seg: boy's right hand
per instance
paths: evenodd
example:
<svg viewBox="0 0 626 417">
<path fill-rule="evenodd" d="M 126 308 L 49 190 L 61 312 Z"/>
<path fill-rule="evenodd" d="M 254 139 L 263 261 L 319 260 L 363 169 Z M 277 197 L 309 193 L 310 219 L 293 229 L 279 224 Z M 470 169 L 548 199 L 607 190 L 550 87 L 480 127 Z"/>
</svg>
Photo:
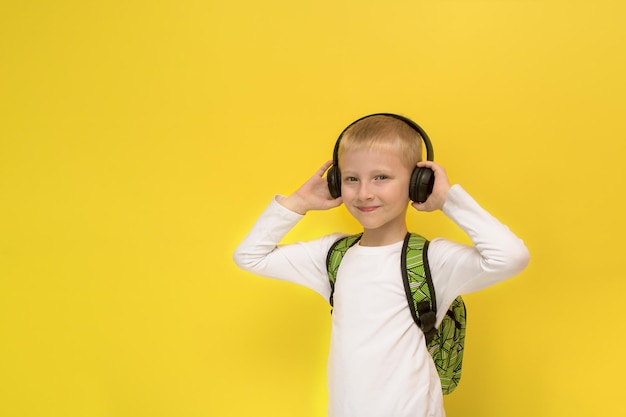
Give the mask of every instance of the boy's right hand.
<svg viewBox="0 0 626 417">
<path fill-rule="evenodd" d="M 445 169 L 441 166 L 431 161 L 422 161 L 417 164 L 418 167 L 423 167 L 430 168 L 433 172 L 435 179 L 434 186 L 432 192 L 425 202 L 421 203 L 412 202 L 412 206 L 419 211 L 431 212 L 437 210 L 441 210 L 446 200 L 448 191 L 451 187 Z"/>
<path fill-rule="evenodd" d="M 290 210 L 303 215 L 312 210 L 325 210 L 337 207 L 342 204 L 342 198 L 333 199 L 329 192 L 327 179 L 323 175 L 332 164 L 332 161 L 327 161 L 323 166 L 296 191 L 288 197 L 279 198 L 278 202 L 286 208 Z"/>
</svg>

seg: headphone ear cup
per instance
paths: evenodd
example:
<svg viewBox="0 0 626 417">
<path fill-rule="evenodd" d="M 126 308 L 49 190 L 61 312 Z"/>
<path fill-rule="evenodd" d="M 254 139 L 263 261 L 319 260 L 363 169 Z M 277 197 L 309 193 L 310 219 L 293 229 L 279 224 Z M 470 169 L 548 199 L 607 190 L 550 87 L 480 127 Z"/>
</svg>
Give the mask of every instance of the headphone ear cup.
<svg viewBox="0 0 626 417">
<path fill-rule="evenodd" d="M 434 173 L 430 168 L 420 167 L 415 167 L 412 173 L 409 190 L 409 196 L 412 201 L 419 203 L 424 203 L 432 192 L 434 184 Z"/>
<path fill-rule="evenodd" d="M 341 176 L 340 171 L 338 167 L 333 164 L 329 169 L 327 173 L 327 178 L 328 186 L 330 194 L 333 198 L 337 198 L 341 196 Z"/>
</svg>

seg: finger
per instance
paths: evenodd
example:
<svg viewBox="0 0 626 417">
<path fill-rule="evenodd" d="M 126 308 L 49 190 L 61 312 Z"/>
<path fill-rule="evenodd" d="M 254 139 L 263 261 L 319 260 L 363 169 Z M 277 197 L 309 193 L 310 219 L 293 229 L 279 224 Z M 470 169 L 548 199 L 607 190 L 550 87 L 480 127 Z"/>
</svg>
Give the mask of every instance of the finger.
<svg viewBox="0 0 626 417">
<path fill-rule="evenodd" d="M 323 175 L 333 163 L 332 159 L 328 161 L 326 161 L 322 166 L 316 173 L 317 176 L 323 176 Z"/>
<path fill-rule="evenodd" d="M 419 167 L 424 167 L 432 169 L 434 171 L 441 166 L 432 161 L 421 161 L 417 163 L 418 168 Z"/>
<path fill-rule="evenodd" d="M 435 210 L 435 209 L 431 201 L 432 200 L 427 199 L 425 202 L 419 203 L 415 202 L 411 203 L 411 206 L 415 208 L 417 211 L 424 212 L 431 212 Z"/>
<path fill-rule="evenodd" d="M 328 201 L 327 206 L 327 208 L 334 208 L 340 206 L 343 202 L 343 201 L 341 197 L 337 197 L 339 198 L 333 199 Z"/>
<path fill-rule="evenodd" d="M 447 174 L 446 169 L 440 165 L 431 161 L 421 161 L 418 163 L 418 167 L 422 168 L 426 168 L 432 170 L 434 175 L 436 179 L 442 179 L 446 182 Z"/>
</svg>

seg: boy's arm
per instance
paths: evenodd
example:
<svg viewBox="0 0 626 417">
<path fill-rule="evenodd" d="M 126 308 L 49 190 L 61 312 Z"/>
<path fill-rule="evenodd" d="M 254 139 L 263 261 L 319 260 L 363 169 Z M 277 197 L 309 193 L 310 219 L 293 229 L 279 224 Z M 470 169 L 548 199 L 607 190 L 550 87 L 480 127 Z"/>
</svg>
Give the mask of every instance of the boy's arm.
<svg viewBox="0 0 626 417">
<path fill-rule="evenodd" d="M 339 238 L 339 234 L 330 235 L 310 242 L 302 242 L 278 246 L 281 240 L 303 216 L 284 207 L 274 199 L 258 219 L 248 234 L 235 250 L 233 258 L 236 264 L 244 270 L 266 277 L 293 282 L 312 289 L 328 300 L 330 291 L 326 267 L 326 255 L 333 242 Z"/>
<path fill-rule="evenodd" d="M 310 242 L 278 246 L 283 237 L 302 219 L 305 213 L 311 210 L 323 210 L 336 207 L 341 204 L 341 199 L 333 199 L 330 195 L 324 173 L 332 161 L 328 161 L 294 193 L 288 197 L 277 196 L 259 218 L 248 235 L 237 248 L 234 254 L 235 263 L 243 269 L 267 277 L 290 281 L 309 287 L 327 299 L 330 291 L 326 269 L 326 255 L 333 242 L 339 238 L 339 234 L 332 235 Z"/>
<path fill-rule="evenodd" d="M 442 211 L 471 237 L 473 246 L 459 244 L 445 239 L 434 239 L 429 248 L 429 264 L 438 299 L 438 304 L 446 307 L 459 295 L 476 291 L 517 275 L 526 267 L 529 261 L 529 253 L 523 241 L 516 236 L 511 230 L 486 211 L 459 185 L 455 185 L 448 192 Z M 438 316 L 443 312 L 439 309 Z"/>
</svg>

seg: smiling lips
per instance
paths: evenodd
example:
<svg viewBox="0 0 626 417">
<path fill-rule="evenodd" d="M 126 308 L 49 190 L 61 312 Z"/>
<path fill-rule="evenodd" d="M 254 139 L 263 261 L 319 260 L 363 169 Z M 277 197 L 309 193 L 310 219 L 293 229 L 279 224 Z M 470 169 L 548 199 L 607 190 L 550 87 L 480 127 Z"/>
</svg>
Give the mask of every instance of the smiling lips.
<svg viewBox="0 0 626 417">
<path fill-rule="evenodd" d="M 358 210 L 362 212 L 371 212 L 375 211 L 378 207 L 379 206 L 360 206 L 362 207 L 358 207 Z"/>
</svg>

